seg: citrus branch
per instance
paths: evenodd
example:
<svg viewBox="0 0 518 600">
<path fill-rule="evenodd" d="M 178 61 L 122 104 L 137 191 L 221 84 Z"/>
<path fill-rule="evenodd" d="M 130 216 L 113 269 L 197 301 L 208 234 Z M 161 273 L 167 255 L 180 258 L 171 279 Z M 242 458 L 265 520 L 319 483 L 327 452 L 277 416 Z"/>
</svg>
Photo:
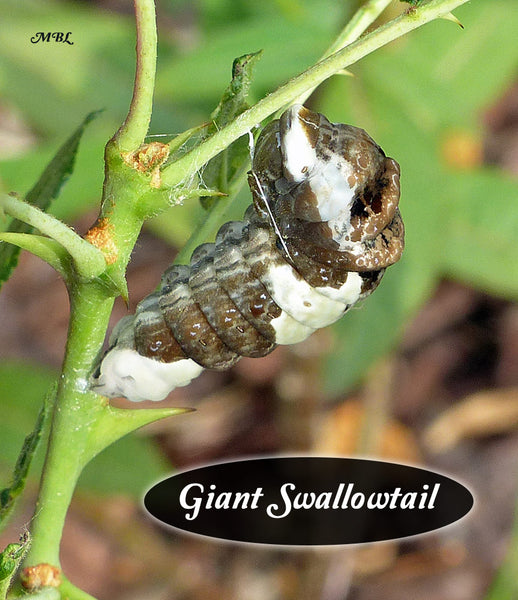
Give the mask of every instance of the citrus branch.
<svg viewBox="0 0 518 600">
<path fill-rule="evenodd" d="M 91 279 L 101 274 L 106 269 L 106 262 L 102 252 L 83 239 L 68 226 L 40 209 L 12 195 L 1 195 L 0 200 L 0 208 L 13 217 L 37 229 L 57 242 L 68 251 L 75 264 L 78 276 L 85 279 Z"/>
<path fill-rule="evenodd" d="M 136 47 L 136 73 L 132 100 L 127 117 L 112 139 L 118 145 L 120 150 L 126 152 L 134 151 L 142 144 L 147 133 L 151 116 L 156 68 L 157 44 L 156 20 L 154 0 L 134 0 L 137 36 Z"/>
<path fill-rule="evenodd" d="M 292 103 L 303 94 L 313 89 L 330 77 L 374 51 L 431 21 L 447 16 L 451 11 L 470 0 L 431 0 L 430 2 L 417 8 L 413 8 L 391 21 L 328 57 L 294 78 L 241 114 L 230 124 L 223 128 L 162 171 L 162 185 L 173 187 L 179 185 L 235 140 L 249 131 L 270 115 L 281 108 Z"/>
</svg>

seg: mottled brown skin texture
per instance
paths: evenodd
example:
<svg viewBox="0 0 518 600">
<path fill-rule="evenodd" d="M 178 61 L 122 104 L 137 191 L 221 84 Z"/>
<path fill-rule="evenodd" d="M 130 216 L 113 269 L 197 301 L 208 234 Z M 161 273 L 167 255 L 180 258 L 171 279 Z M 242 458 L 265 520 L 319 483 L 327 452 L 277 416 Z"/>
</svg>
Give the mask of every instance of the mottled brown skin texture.
<svg viewBox="0 0 518 600">
<path fill-rule="evenodd" d="M 256 209 L 267 220 L 268 215 L 257 184 L 257 179 L 267 194 L 271 211 L 287 247 L 292 249 L 295 254 L 301 253 L 320 264 L 341 266 L 350 271 L 369 271 L 375 268 L 385 268 L 400 259 L 404 245 L 404 230 L 398 207 L 400 193 L 399 182 L 399 166 L 394 159 L 386 157 L 382 150 L 364 130 L 344 124 L 332 124 L 322 115 L 303 109 L 300 114 L 304 119 L 306 135 L 316 150 L 317 156 L 324 161 L 343 159 L 353 165 L 354 172 L 349 183 L 359 185 L 351 211 L 351 222 L 353 226 L 351 241 L 365 242 L 365 250 L 368 254 L 366 266 L 360 265 L 354 255 L 346 251 L 340 251 L 331 231 L 320 217 L 309 182 L 295 184 L 283 167 L 283 158 L 276 140 L 289 125 L 287 112 L 280 119 L 269 124 L 262 133 L 257 145 L 256 158 L 253 166 L 256 177 L 249 177 Z M 268 160 L 268 150 L 278 153 L 275 160 Z"/>
<path fill-rule="evenodd" d="M 343 124 L 332 124 L 322 115 L 301 108 L 305 135 L 321 161 L 346 161 L 354 166 L 348 182 L 350 187 L 357 186 L 347 223 L 351 233 L 336 232 L 321 218 L 314 193 L 307 181 L 297 184 L 284 168 L 285 162 L 279 141 L 290 126 L 288 111 L 278 120 L 272 122 L 264 129 L 257 142 L 249 183 L 253 196 L 253 205 L 246 211 L 243 222 L 228 222 L 220 228 L 214 244 L 203 244 L 193 254 L 189 266 L 173 266 L 164 274 L 160 291 L 146 298 L 137 309 L 135 332 L 136 351 L 145 356 L 169 363 L 188 356 L 206 368 L 226 369 L 243 356 L 257 357 L 266 355 L 275 348 L 275 332 L 270 322 L 282 313 L 261 281 L 270 265 L 288 262 L 313 287 L 322 286 L 341 287 L 346 281 L 350 271 L 359 272 L 362 279 L 361 299 L 370 294 L 378 285 L 386 268 L 399 260 L 403 249 L 404 229 L 398 208 L 399 194 L 399 167 L 396 161 L 385 156 L 382 150 L 363 130 Z M 339 240 L 361 243 L 361 255 L 340 247 Z"/>
</svg>

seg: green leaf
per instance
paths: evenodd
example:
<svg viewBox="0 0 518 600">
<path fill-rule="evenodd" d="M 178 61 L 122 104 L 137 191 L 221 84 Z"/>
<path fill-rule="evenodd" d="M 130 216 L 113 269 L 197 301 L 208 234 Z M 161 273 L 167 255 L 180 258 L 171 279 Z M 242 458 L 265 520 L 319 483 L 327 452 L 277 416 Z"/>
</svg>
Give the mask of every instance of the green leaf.
<svg viewBox="0 0 518 600">
<path fill-rule="evenodd" d="M 43 210 L 47 210 L 50 204 L 59 194 L 62 187 L 73 171 L 75 159 L 81 137 L 86 127 L 100 112 L 99 111 L 89 113 L 82 123 L 61 147 L 46 168 L 35 185 L 26 195 L 26 201 Z M 4 244 L 0 249 L 0 284 L 8 279 L 16 265 L 20 250 L 17 246 Z M 16 220 L 8 226 L 8 232 L 19 233 L 30 233 L 34 229 L 29 225 Z"/>
<path fill-rule="evenodd" d="M 211 116 L 211 123 L 207 129 L 207 138 L 211 135 L 229 123 L 237 116 L 249 108 L 247 98 L 252 78 L 252 71 L 256 63 L 261 56 L 262 52 L 250 53 L 234 60 L 232 70 L 232 79 L 219 104 Z M 234 142 L 226 149 L 211 160 L 203 170 L 203 182 L 209 189 L 214 188 L 225 194 L 228 192 L 233 180 L 246 168 L 249 154 L 248 140 L 243 136 Z M 208 210 L 219 200 L 212 195 L 201 196 L 202 206 Z"/>
<path fill-rule="evenodd" d="M 5 482 L 12 477 L 12 468 L 18 458 L 18 451 L 26 435 L 34 427 L 34 419 L 40 409 L 42 399 L 56 378 L 56 374 L 35 364 L 26 364 L 4 361 L 0 366 L 0 406 L 2 406 L 2 417 L 0 421 L 0 476 Z M 109 493 L 127 494 L 138 498 L 146 486 L 168 471 L 167 462 L 150 439 L 140 434 L 131 434 L 109 447 L 95 458 L 85 469 L 79 483 L 82 490 L 108 494 Z M 33 465 L 27 477 L 34 484 L 43 463 L 44 447 L 41 443 L 33 456 Z"/>
<path fill-rule="evenodd" d="M 260 94 L 273 90 L 276 86 L 305 69 L 320 57 L 343 21 L 345 9 L 344 4 L 329 0 L 304 0 L 295 15 L 292 11 L 283 12 L 270 2 L 254 3 L 253 10 L 249 10 L 251 3 L 247 3 L 247 14 L 243 14 L 236 23 L 224 18 L 215 26 L 211 20 L 204 37 L 191 53 L 180 55 L 176 53 L 162 61 L 157 88 L 157 99 L 174 98 L 178 104 L 205 110 L 220 96 L 223 82 L 227 80 L 228 63 L 236 56 L 263 49 L 264 54 L 254 79 L 254 88 L 258 89 Z"/>
<path fill-rule="evenodd" d="M 70 266 L 69 255 L 60 243 L 46 237 L 32 234 L 7 232 L 5 233 L 0 233 L 0 242 L 9 243 L 26 250 L 45 261 L 65 278 Z"/>
<path fill-rule="evenodd" d="M 471 3 L 455 11 L 465 26 L 464 31 L 442 20 L 430 24 L 384 52 L 374 53 L 361 62 L 359 66 L 371 89 L 375 87 L 398 102 L 408 119 L 423 131 L 435 134 L 445 127 L 477 127 L 480 118 L 479 111 L 484 109 L 514 80 L 518 63 L 518 48 L 516 42 L 516 28 L 518 24 L 518 3 L 508 0 L 496 2 Z"/>
<path fill-rule="evenodd" d="M 143 490 L 172 469 L 151 440 L 137 433 L 135 433 L 118 440 L 100 453 L 86 466 L 78 482 L 79 489 L 100 494 L 126 494 L 137 499 L 141 497 Z"/>
<path fill-rule="evenodd" d="M 0 476 L 4 481 L 11 480 L 11 484 L 0 492 L 0 528 L 4 527 L 13 509 L 16 500 L 21 494 L 28 479 L 41 468 L 43 456 L 41 439 L 45 431 L 47 412 L 50 407 L 55 380 L 55 375 L 50 371 L 34 365 L 24 366 L 19 363 L 5 361 L 0 367 L 0 404 L 3 410 L 0 422 Z M 35 415 L 38 415 L 35 427 L 34 422 Z M 29 471 L 30 466 L 34 463 L 34 468 Z M 42 407 L 42 398 L 46 399 Z M 21 444 L 23 448 L 18 455 Z"/>
<path fill-rule="evenodd" d="M 0 491 L 0 529 L 4 527 L 8 518 L 14 509 L 15 502 L 24 489 L 30 466 L 43 434 L 50 411 L 55 393 L 55 385 L 52 390 L 48 393 L 40 410 L 34 429 L 25 439 L 22 448 L 15 466 L 12 484 L 8 487 Z"/>
<path fill-rule="evenodd" d="M 5 599 L 12 580 L 29 548 L 31 541 L 30 533 L 26 530 L 21 537 L 19 543 L 12 543 L 8 545 L 0 555 L 0 599 Z"/>
<path fill-rule="evenodd" d="M 2 416 L 0 420 L 0 476 L 5 483 L 12 477 L 12 469 L 18 458 L 19 449 L 28 432 L 33 430 L 35 420 L 41 408 L 43 398 L 56 380 L 56 373 L 38 365 L 4 360 L 0 366 L 0 406 L 2 406 Z M 42 454 L 40 448 L 33 459 L 41 465 Z"/>
<path fill-rule="evenodd" d="M 99 10 L 84 4 L 56 1 L 25 0 L 17 3 L 14 11 L 10 0 L 0 0 L 0 13 L 3 17 L 0 32 L 0 85 L 4 97 L 21 112 L 25 119 L 43 139 L 54 142 L 65 137 L 76 126 L 78 114 L 85 114 L 95 107 L 106 107 L 113 114 L 111 132 L 124 115 L 131 97 L 131 84 L 134 74 L 134 53 L 127 49 L 134 47 L 134 20 L 131 15 Z M 74 45 L 63 43 L 31 43 L 30 38 L 37 32 L 71 31 Z M 19 40 L 25 40 L 21 46 Z"/>
<path fill-rule="evenodd" d="M 103 165 L 103 153 L 106 142 L 107 133 L 116 130 L 116 124 L 112 125 L 106 114 L 89 126 L 88 136 L 84 136 L 81 142 L 81 151 L 77 153 L 73 176 L 69 179 L 58 197 L 51 203 L 48 212 L 60 219 L 69 223 L 81 216 L 87 211 L 97 209 L 104 176 Z M 4 191 L 18 190 L 22 196 L 31 186 L 41 173 L 41 166 L 49 163 L 53 156 L 60 140 L 47 142 L 21 156 L 3 160 L 0 164 L 2 176 L 0 185 Z"/>
<path fill-rule="evenodd" d="M 49 164 L 36 184 L 27 194 L 25 198 L 27 202 L 31 203 L 43 210 L 47 209 L 51 201 L 55 199 L 59 194 L 63 185 L 68 179 L 73 171 L 77 152 L 81 138 L 86 128 L 91 121 L 99 115 L 102 111 L 94 111 L 89 113 L 78 127 L 59 149 L 55 156 Z"/>
<path fill-rule="evenodd" d="M 249 106 L 247 99 L 252 79 L 252 72 L 257 62 L 261 57 L 262 51 L 256 52 L 244 55 L 235 59 L 232 68 L 232 80 L 228 87 L 225 91 L 219 104 L 211 116 L 211 123 L 208 128 L 207 135 L 214 133 L 220 128 L 228 124 L 238 115 L 245 111 Z"/>
<path fill-rule="evenodd" d="M 514 300 L 518 299 L 518 247 L 517 243 L 518 221 L 518 182 L 498 172 L 486 170 L 472 173 L 458 174 L 444 181 L 450 191 L 443 201 L 444 225 L 442 243 L 442 269 L 445 274 L 464 281 L 489 293 Z"/>
<path fill-rule="evenodd" d="M 443 143 L 449 132 L 460 129 L 478 137 L 480 111 L 497 98 L 514 76 L 518 62 L 516 31 L 518 24 L 518 4 L 504 1 L 496 3 L 474 3 L 455 12 L 467 29 L 461 30 L 446 22 L 433 23 L 384 50 L 370 55 L 353 67 L 355 78 L 333 78 L 321 96 L 320 109 L 334 121 L 348 122 L 367 130 L 388 154 L 400 162 L 402 194 L 400 205 L 406 232 L 405 250 L 399 264 L 389 268 L 378 290 L 357 309 L 353 310 L 334 326 L 337 342 L 325 365 L 325 385 L 335 393 L 356 385 L 372 364 L 396 345 L 405 324 L 426 300 L 441 277 L 455 277 L 483 290 L 510 298 L 516 298 L 518 257 L 514 242 L 518 229 L 517 184 L 500 173 L 481 168 L 468 171 L 452 170 L 443 157 Z"/>
</svg>

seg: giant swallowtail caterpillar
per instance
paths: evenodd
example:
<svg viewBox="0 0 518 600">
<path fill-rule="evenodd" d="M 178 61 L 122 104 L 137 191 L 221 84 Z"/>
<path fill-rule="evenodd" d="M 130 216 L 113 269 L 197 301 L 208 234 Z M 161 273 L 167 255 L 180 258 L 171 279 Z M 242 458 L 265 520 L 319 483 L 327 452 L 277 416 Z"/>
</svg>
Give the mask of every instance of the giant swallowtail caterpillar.
<svg viewBox="0 0 518 600">
<path fill-rule="evenodd" d="M 205 368 L 221 370 L 230 367 L 242 356 L 260 357 L 269 353 L 279 344 L 292 344 L 305 339 L 313 332 L 334 322 L 377 287 L 386 267 L 399 260 L 403 249 L 404 230 L 398 207 L 400 192 L 398 163 L 386 155 L 364 130 L 344 124 L 332 124 L 322 115 L 296 104 L 266 127 L 258 138 L 249 179 L 253 200 L 242 221 L 225 223 L 218 231 L 215 242 L 201 245 L 194 251 L 189 266 L 175 264 L 164 273 L 159 290 L 140 301 L 135 314 L 121 320 L 112 335 L 110 348 L 102 360 L 95 382 L 96 391 L 110 397 L 123 396 L 134 401 L 163 399 L 174 387 L 186 385 Z"/>
</svg>

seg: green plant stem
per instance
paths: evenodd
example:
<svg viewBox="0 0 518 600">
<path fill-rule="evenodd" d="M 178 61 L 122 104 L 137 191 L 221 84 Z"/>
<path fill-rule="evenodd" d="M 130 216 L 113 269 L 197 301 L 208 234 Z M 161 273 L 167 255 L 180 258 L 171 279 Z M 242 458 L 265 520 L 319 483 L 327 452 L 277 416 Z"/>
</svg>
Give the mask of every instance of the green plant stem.
<svg viewBox="0 0 518 600">
<path fill-rule="evenodd" d="M 97 280 L 87 282 L 68 281 L 71 309 L 67 346 L 53 413 L 52 424 L 36 510 L 32 525 L 33 542 L 25 562 L 26 566 L 45 562 L 58 566 L 60 541 L 65 518 L 77 480 L 83 468 L 98 452 L 123 435 L 151 421 L 168 415 L 168 410 L 142 411 L 127 411 L 127 415 L 108 407 L 106 399 L 89 390 L 89 378 L 105 336 L 114 300 L 110 289 Z M 105 175 L 101 217 L 94 230 L 98 235 L 99 244 L 113 259 L 105 273 L 125 292 L 124 272 L 143 221 L 143 216 L 139 213 L 138 200 L 149 191 L 148 181 L 122 161 L 121 152 L 135 150 L 143 143 L 151 116 L 156 56 L 156 26 L 153 0 L 134 0 L 137 19 L 137 70 L 133 97 L 127 119 L 106 146 L 105 159 Z M 65 590 L 69 598 L 79 598 L 72 588 Z"/>
<path fill-rule="evenodd" d="M 113 138 L 117 143 L 121 151 L 129 152 L 137 149 L 143 142 L 148 130 L 151 117 L 156 66 L 157 46 L 156 20 L 154 0 L 134 0 L 137 36 L 136 49 L 136 73 L 132 100 L 128 114 L 124 122 Z"/>
<path fill-rule="evenodd" d="M 427 4 L 407 12 L 318 63 L 277 90 L 240 115 L 235 120 L 162 171 L 162 185 L 173 187 L 179 185 L 235 140 L 249 131 L 263 120 L 280 108 L 291 103 L 302 94 L 315 87 L 334 74 L 353 64 L 365 56 L 417 28 L 433 20 L 444 16 L 470 0 L 432 0 Z"/>
<path fill-rule="evenodd" d="M 64 247 L 56 241 L 43 236 L 32 234 L 9 232 L 0 233 L 0 242 L 4 242 L 12 244 L 29 251 L 46 262 L 56 270 L 65 279 L 71 276 L 71 257 Z"/>
<path fill-rule="evenodd" d="M 328 56 L 343 48 L 354 41 L 374 22 L 393 0 L 368 0 L 362 4 L 345 26 L 333 44 L 329 47 L 324 56 Z"/>
<path fill-rule="evenodd" d="M 203 221 L 190 237 L 175 259 L 176 264 L 187 264 L 194 249 L 213 235 L 222 221 L 222 217 L 227 210 L 244 183 L 248 166 L 246 166 L 241 174 L 235 178 L 235 183 L 228 192 L 228 197 L 219 199 Z M 370 0 L 359 8 L 328 49 L 323 54 L 322 59 L 334 53 L 359 37 L 375 20 L 392 0 Z M 315 88 L 311 88 L 297 98 L 295 102 L 303 104 Z"/>
<path fill-rule="evenodd" d="M 176 264 L 187 264 L 192 253 L 197 246 L 212 237 L 222 220 L 222 216 L 227 210 L 244 183 L 248 167 L 247 165 L 236 179 L 235 183 L 228 192 L 228 197 L 219 199 L 203 221 L 193 233 L 175 259 Z M 322 60 L 339 50 L 359 37 L 375 20 L 392 0 L 370 0 L 359 8 L 328 49 L 323 53 Z M 303 104 L 315 89 L 311 88 L 296 98 L 296 103 Z"/>
<path fill-rule="evenodd" d="M 77 480 L 84 466 L 97 454 L 117 439 L 143 425 L 171 415 L 183 413 L 185 409 L 166 408 L 142 410 L 116 409 L 109 406 L 106 399 L 89 390 L 89 378 L 100 347 L 103 343 L 114 300 L 100 282 L 80 283 L 70 291 L 71 312 L 66 353 L 58 388 L 51 431 L 36 510 L 32 528 L 33 541 L 25 562 L 32 565 L 44 562 L 59 566 L 59 550 L 62 528 Z"/>
<path fill-rule="evenodd" d="M 57 588 L 49 587 L 44 587 L 36 592 L 25 594 L 23 596 L 24 600 L 60 600 L 62 597 L 59 590 Z M 96 600 L 89 596 L 87 597 L 91 600 Z M 74 600 L 81 600 L 73 596 Z"/>
<path fill-rule="evenodd" d="M 62 247 L 66 249 L 73 259 L 78 275 L 85 279 L 91 279 L 101 274 L 106 269 L 106 262 L 103 253 L 78 235 L 69 227 L 51 215 L 44 212 L 38 208 L 12 195 L 1 195 L 0 200 L 0 207 L 8 214 L 37 229 L 59 243 Z"/>
<path fill-rule="evenodd" d="M 320 60 L 325 59 L 358 39 L 365 31 L 380 15 L 393 0 L 369 0 L 362 4 L 345 26 L 332 44 L 324 53 Z M 315 87 L 309 89 L 296 98 L 295 103 L 304 104 L 307 99 L 313 92 Z"/>
<path fill-rule="evenodd" d="M 117 252 L 106 274 L 113 280 L 126 301 L 127 299 L 125 272 L 128 261 L 144 221 L 149 215 L 145 208 L 145 196 L 150 194 L 149 182 L 145 177 L 123 162 L 123 154 L 137 150 L 144 142 L 151 118 L 156 70 L 157 42 L 156 23 L 154 0 L 134 0 L 136 20 L 136 72 L 132 99 L 128 114 L 123 124 L 108 143 L 105 150 L 105 179 L 103 189 L 103 198 L 100 219 L 105 221 L 105 230 Z"/>
<path fill-rule="evenodd" d="M 45 562 L 58 566 L 61 534 L 66 514 L 78 477 L 84 465 L 84 453 L 93 424 L 106 402 L 102 397 L 88 391 L 88 381 L 92 365 L 104 338 L 114 298 L 107 297 L 105 289 L 96 283 L 81 284 L 71 291 L 71 314 L 66 354 L 58 389 L 51 431 L 39 496 L 32 528 L 33 542 L 25 562 L 30 565 Z"/>
<path fill-rule="evenodd" d="M 78 588 L 65 578 L 63 578 L 63 582 L 59 589 L 61 593 L 60 598 L 63 599 L 63 598 L 73 600 L 97 600 L 86 592 Z"/>
</svg>

